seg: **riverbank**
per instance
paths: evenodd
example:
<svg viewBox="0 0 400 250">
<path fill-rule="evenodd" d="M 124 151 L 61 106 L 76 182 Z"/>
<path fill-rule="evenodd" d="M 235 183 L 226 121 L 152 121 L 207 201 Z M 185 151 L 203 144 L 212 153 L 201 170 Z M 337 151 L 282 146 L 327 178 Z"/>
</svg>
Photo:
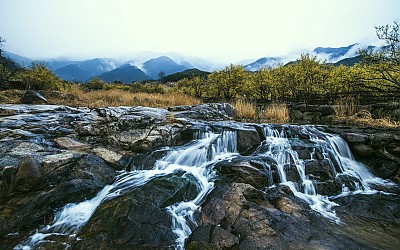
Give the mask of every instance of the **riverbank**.
<svg viewBox="0 0 400 250">
<path fill-rule="evenodd" d="M 143 107 L 76 108 L 59 105 L 0 105 L 0 221 L 0 243 L 8 250 L 19 244 L 48 248 L 56 248 L 68 245 L 73 249 L 96 248 L 102 249 L 131 248 L 148 248 L 165 249 L 184 244 L 187 249 L 216 249 L 242 247 L 248 249 L 263 248 L 328 248 L 334 246 L 360 248 L 395 248 L 399 243 L 396 236 L 400 230 L 399 186 L 390 183 L 391 177 L 395 182 L 399 167 L 397 160 L 400 139 L 396 129 L 357 129 L 341 126 L 275 125 L 234 122 L 235 109 L 229 104 L 217 103 L 171 107 L 167 109 Z M 353 160 L 345 142 L 346 140 L 358 160 L 365 160 L 365 166 Z M 383 179 L 374 179 L 368 170 Z M 384 235 L 379 242 L 373 239 Z M 343 226 L 340 222 L 352 224 Z"/>
</svg>

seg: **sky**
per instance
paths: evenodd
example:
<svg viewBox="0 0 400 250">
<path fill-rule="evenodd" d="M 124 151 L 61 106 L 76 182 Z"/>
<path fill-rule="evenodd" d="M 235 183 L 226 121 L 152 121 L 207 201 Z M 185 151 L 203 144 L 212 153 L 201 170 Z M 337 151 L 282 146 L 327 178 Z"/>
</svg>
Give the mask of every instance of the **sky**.
<svg viewBox="0 0 400 250">
<path fill-rule="evenodd" d="M 340 47 L 355 43 L 378 44 L 374 26 L 393 24 L 393 21 L 400 21 L 400 0 L 245 0 L 241 1 L 231 0 L 0 0 L 0 36 L 6 39 L 5 49 L 16 54 L 35 59 L 62 57 L 77 59 L 100 57 L 128 58 L 142 52 L 152 51 L 162 53 L 174 52 L 189 56 L 197 57 L 220 62 L 233 62 L 251 58 L 286 55 L 295 51 L 320 47 Z"/>
</svg>

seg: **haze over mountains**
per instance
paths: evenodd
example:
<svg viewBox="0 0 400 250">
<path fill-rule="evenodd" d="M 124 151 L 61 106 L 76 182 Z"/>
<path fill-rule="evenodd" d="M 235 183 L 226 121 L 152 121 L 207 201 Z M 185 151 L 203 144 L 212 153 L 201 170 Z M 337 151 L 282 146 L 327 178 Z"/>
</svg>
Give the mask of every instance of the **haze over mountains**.
<svg viewBox="0 0 400 250">
<path fill-rule="evenodd" d="M 204 71 L 210 71 L 219 69 L 225 66 L 197 58 L 186 57 L 178 54 L 159 55 L 144 61 L 139 59 L 122 62 L 123 61 L 110 58 L 97 58 L 79 61 L 64 59 L 33 60 L 4 50 L 4 55 L 22 66 L 27 67 L 33 62 L 42 62 L 57 75 L 61 78 L 69 81 L 80 82 L 85 82 L 96 76 L 106 82 L 110 82 L 119 81 L 125 83 L 130 83 L 133 81 L 156 80 L 161 78 L 160 77 L 195 68 Z M 303 51 L 302 53 L 308 53 L 312 55 L 316 55 L 319 59 L 326 60 L 327 63 L 332 63 L 348 65 L 353 65 L 362 59 L 356 56 L 359 49 L 366 48 L 376 48 L 372 46 L 362 46 L 358 44 L 353 44 L 348 46 L 336 48 L 324 47 L 318 47 L 311 51 Z M 272 67 L 290 62 L 299 58 L 300 52 L 298 55 L 275 57 L 263 57 L 246 64 L 242 63 L 246 70 L 251 71 L 255 71 L 265 67 Z"/>
</svg>

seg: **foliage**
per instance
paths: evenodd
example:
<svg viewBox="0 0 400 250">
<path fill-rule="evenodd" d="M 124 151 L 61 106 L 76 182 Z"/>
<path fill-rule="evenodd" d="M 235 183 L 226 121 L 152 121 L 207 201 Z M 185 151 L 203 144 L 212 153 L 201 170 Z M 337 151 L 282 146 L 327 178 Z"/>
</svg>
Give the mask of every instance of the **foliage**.
<svg viewBox="0 0 400 250">
<path fill-rule="evenodd" d="M 22 70 L 18 76 L 18 77 L 23 83 L 27 84 L 28 88 L 35 90 L 59 90 L 63 85 L 63 81 L 51 71 L 43 64 L 39 63 L 33 63 L 30 68 Z"/>
<path fill-rule="evenodd" d="M 385 42 L 385 46 L 379 51 L 365 50 L 360 51 L 360 54 L 363 58 L 365 69 L 369 74 L 366 80 L 366 87 L 380 91 L 390 92 L 391 91 L 400 92 L 400 45 L 399 24 L 395 21 L 393 25 L 378 26 L 376 29 L 377 37 Z"/>
<path fill-rule="evenodd" d="M 20 68 L 16 63 L 9 59 L 3 56 L 3 49 L 2 51 L 3 44 L 7 41 L 2 37 L 0 37 L 0 87 L 4 87 L 5 84 L 11 79 L 14 74 L 20 70 Z"/>
<path fill-rule="evenodd" d="M 130 85 L 130 91 L 134 93 L 147 93 L 154 94 L 159 93 L 157 94 L 162 94 L 166 92 L 164 87 L 163 85 L 159 83 L 152 83 L 154 82 L 145 83 L 135 82 Z"/>
<path fill-rule="evenodd" d="M 206 77 L 211 73 L 204 71 L 203 71 L 196 69 L 189 69 L 184 71 L 175 73 L 164 77 L 163 80 L 163 82 L 176 82 L 185 78 L 191 79 L 195 77 L 207 78 Z"/>
</svg>

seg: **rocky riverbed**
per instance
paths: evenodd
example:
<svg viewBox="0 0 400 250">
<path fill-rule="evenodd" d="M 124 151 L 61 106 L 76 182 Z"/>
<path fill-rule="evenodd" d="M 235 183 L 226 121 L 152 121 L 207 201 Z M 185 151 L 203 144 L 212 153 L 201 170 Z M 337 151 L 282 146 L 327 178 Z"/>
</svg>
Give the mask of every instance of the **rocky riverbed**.
<svg viewBox="0 0 400 250">
<path fill-rule="evenodd" d="M 123 107 L 91 109 L 49 105 L 0 105 L 0 248 L 7 249 L 30 247 L 34 249 L 180 249 L 342 249 L 346 248 L 379 249 L 396 249 L 400 243 L 400 191 L 398 184 L 400 164 L 400 132 L 395 129 L 367 129 L 333 126 L 306 126 L 239 123 L 232 120 L 234 109 L 228 104 L 204 104 L 160 109 L 141 107 Z M 84 216 L 72 217 L 73 209 L 92 212 Z M 68 213 L 64 221 L 59 218 Z M 355 159 L 347 149 L 348 144 Z"/>
</svg>

